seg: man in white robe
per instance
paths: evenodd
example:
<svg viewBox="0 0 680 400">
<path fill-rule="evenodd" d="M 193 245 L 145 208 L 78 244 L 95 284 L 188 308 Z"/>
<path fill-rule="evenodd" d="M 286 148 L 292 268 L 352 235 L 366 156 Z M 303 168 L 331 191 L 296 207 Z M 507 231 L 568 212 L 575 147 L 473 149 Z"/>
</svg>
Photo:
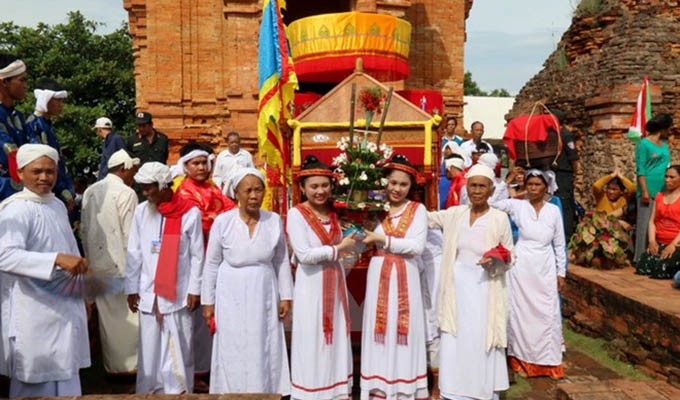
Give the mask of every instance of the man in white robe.
<svg viewBox="0 0 680 400">
<path fill-rule="evenodd" d="M 2 337 L 2 369 L 10 378 L 10 397 L 81 396 L 79 369 L 90 366 L 89 344 L 84 303 L 82 299 L 68 297 L 51 285 L 58 278 L 64 279 L 67 274 L 87 273 L 88 262 L 80 256 L 69 222 L 66 207 L 52 192 L 57 176 L 58 152 L 49 146 L 40 144 L 26 144 L 19 149 L 17 155 L 17 168 L 25 189 L 0 203 L 0 270 L 2 274 L 2 313 L 1 317 Z"/>
<path fill-rule="evenodd" d="M 148 200 L 138 205 L 135 211 L 129 235 L 125 285 L 130 311 L 139 313 L 140 336 L 137 381 L 137 394 L 174 394 L 189 393 L 193 390 L 194 370 L 194 358 L 192 340 L 192 319 L 190 311 L 195 310 L 200 303 L 201 276 L 204 250 L 200 211 L 192 204 L 175 195 L 169 186 L 171 182 L 170 168 L 157 162 L 150 162 L 143 165 L 134 177 Z"/>
<path fill-rule="evenodd" d="M 124 277 L 129 228 L 138 202 L 136 192 L 130 187 L 139 162 L 137 158 L 131 158 L 125 150 L 121 148 L 108 159 L 108 173 L 104 178 L 88 188 L 83 195 L 80 233 L 85 254 L 93 270 L 118 277 Z M 103 365 L 106 372 L 110 374 L 134 374 L 137 366 L 138 317 L 129 310 L 125 293 L 119 293 L 96 297 L 95 301 L 98 313 L 99 327 L 102 345 Z"/>
</svg>

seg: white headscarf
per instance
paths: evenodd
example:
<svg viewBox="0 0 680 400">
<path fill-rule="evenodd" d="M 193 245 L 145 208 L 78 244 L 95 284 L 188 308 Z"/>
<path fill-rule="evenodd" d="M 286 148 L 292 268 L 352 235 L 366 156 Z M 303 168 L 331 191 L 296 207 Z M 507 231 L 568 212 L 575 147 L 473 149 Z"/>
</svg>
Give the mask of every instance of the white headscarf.
<svg viewBox="0 0 680 400">
<path fill-rule="evenodd" d="M 483 153 L 479 158 L 477 163 L 480 164 L 485 165 L 492 169 L 493 170 L 495 169 L 499 161 L 498 157 L 493 153 Z"/>
<path fill-rule="evenodd" d="M 59 163 L 59 154 L 55 149 L 47 145 L 39 144 L 24 144 L 19 149 L 16 156 L 17 164 L 17 168 L 21 169 L 30 163 L 44 156 L 46 156 L 53 160 L 55 163 Z"/>
<path fill-rule="evenodd" d="M 48 111 L 47 109 L 47 105 L 52 98 L 61 99 L 67 99 L 68 92 L 64 90 L 60 91 L 55 91 L 47 89 L 35 89 L 34 94 L 36 98 L 36 103 L 35 110 L 38 112 L 44 113 Z"/>
<path fill-rule="evenodd" d="M 0 79 L 4 79 L 13 77 L 21 74 L 26 71 L 26 67 L 25 63 L 21 60 L 16 60 L 4 68 L 0 69 Z"/>
<path fill-rule="evenodd" d="M 183 156 L 178 160 L 177 165 L 181 168 L 182 172 L 186 172 L 185 163 L 195 158 L 203 156 L 207 157 L 207 163 L 209 172 L 212 170 L 212 162 L 214 158 L 214 155 L 209 153 L 204 150 L 196 149 Z"/>
<path fill-rule="evenodd" d="M 229 196 L 233 198 L 235 194 L 236 188 L 238 185 L 246 176 L 251 175 L 255 176 L 262 181 L 263 184 L 265 184 L 265 178 L 263 174 L 257 169 L 250 167 L 246 167 L 237 169 L 233 174 L 229 183 Z"/>
<path fill-rule="evenodd" d="M 466 179 L 470 179 L 472 177 L 478 176 L 482 176 L 488 178 L 492 183 L 493 186 L 495 182 L 495 174 L 493 170 L 487 166 L 479 163 L 472 166 L 465 175 Z"/>
<path fill-rule="evenodd" d="M 542 171 L 538 169 L 529 169 L 525 174 L 525 185 L 526 181 L 529 177 L 536 176 L 541 177 L 547 185 L 547 190 L 548 194 L 553 195 L 557 191 L 558 187 L 556 183 L 556 179 L 554 171 Z"/>
<path fill-rule="evenodd" d="M 164 189 L 172 182 L 171 172 L 169 167 L 159 162 L 147 162 L 142 165 L 134 177 L 135 181 L 141 184 L 146 184 L 157 183 L 160 191 Z"/>
<path fill-rule="evenodd" d="M 461 157 L 465 157 L 464 152 L 460 146 L 455 141 L 451 140 L 450 140 L 443 146 L 442 151 L 442 153 L 444 149 L 448 148 L 451 150 L 452 154 L 457 154 L 461 156 Z"/>
<path fill-rule="evenodd" d="M 111 155 L 107 163 L 107 167 L 110 169 L 122 164 L 124 169 L 129 170 L 135 165 L 140 165 L 140 158 L 132 158 L 125 149 L 120 149 Z"/>
<path fill-rule="evenodd" d="M 445 159 L 445 168 L 448 169 L 452 167 L 454 167 L 461 171 L 464 170 L 465 166 L 465 161 L 462 159 L 456 157 L 452 157 L 452 158 Z"/>
</svg>

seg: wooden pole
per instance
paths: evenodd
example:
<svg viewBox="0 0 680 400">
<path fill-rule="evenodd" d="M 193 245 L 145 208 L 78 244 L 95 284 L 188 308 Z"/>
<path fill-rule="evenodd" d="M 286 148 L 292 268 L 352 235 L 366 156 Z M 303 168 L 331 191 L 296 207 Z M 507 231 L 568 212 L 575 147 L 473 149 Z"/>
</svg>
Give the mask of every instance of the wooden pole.
<svg viewBox="0 0 680 400">
<path fill-rule="evenodd" d="M 356 85 L 356 83 L 352 83 L 351 90 L 350 109 L 349 132 L 349 148 L 351 149 L 353 145 L 354 128 L 355 110 Z"/>
<path fill-rule="evenodd" d="M 380 123 L 376 142 L 376 146 L 379 146 L 380 144 L 381 139 L 384 125 L 389 108 L 393 91 L 393 87 L 390 87 L 387 96 Z"/>
</svg>

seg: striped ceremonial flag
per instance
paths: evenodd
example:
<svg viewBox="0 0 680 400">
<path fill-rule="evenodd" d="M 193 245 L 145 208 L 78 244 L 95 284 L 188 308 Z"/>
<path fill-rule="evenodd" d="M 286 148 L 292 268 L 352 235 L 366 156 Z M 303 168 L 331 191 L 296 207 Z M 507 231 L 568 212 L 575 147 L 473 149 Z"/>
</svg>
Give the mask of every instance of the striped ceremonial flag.
<svg viewBox="0 0 680 400">
<path fill-rule="evenodd" d="M 642 84 L 640 92 L 638 96 L 635 110 L 632 119 L 627 137 L 632 140 L 637 142 L 642 138 L 646 137 L 646 131 L 645 126 L 647 121 L 652 118 L 651 101 L 648 88 L 648 79 L 645 77 Z"/>
<path fill-rule="evenodd" d="M 258 130 L 258 149 L 261 155 L 265 155 L 268 168 L 273 168 L 278 175 L 286 171 L 288 156 L 283 137 L 279 128 L 279 122 L 281 118 L 290 118 L 290 111 L 289 106 L 293 99 L 298 82 L 290 55 L 280 9 L 285 7 L 285 0 L 264 0 L 262 20 L 260 29 L 258 65 L 259 79 Z"/>
</svg>

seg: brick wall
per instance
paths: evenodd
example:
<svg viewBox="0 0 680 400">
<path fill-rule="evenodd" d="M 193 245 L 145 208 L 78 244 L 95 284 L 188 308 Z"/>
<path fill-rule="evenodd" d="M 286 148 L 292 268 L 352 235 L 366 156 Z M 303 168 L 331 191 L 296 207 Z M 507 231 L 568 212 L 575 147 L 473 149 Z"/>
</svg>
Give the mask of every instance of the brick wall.
<svg viewBox="0 0 680 400">
<path fill-rule="evenodd" d="M 643 77 L 648 76 L 651 84 L 654 113 L 669 112 L 674 115 L 676 127 L 680 127 L 680 16 L 680 3 L 676 0 L 603 0 L 599 10 L 575 17 L 553 53 L 545 62 L 542 70 L 525 85 L 518 95 L 511 116 L 526 113 L 534 102 L 540 100 L 565 110 L 568 114 L 567 125 L 578 137 L 577 145 L 582 159 L 583 173 L 577 180 L 577 198 L 591 205 L 590 184 L 598 177 L 610 172 L 618 165 L 631 179 L 634 174 L 633 147 L 625 138 Z M 671 140 L 673 147 L 673 159 L 677 162 L 680 158 L 677 140 Z M 675 128 L 674 133 L 680 135 L 680 129 Z"/>
<path fill-rule="evenodd" d="M 225 134 L 233 129 L 243 134 L 245 147 L 252 149 L 256 148 L 257 76 L 257 46 L 262 0 L 124 0 L 123 4 L 128 13 L 135 58 L 136 98 L 138 109 L 152 112 L 156 128 L 169 134 L 174 151 L 189 139 L 205 141 L 217 148 L 226 146 Z M 405 83 L 396 83 L 397 87 L 443 90 L 447 112 L 462 115 L 463 51 L 465 36 L 465 19 L 472 4 L 472 0 L 357 0 L 355 7 L 361 11 L 386 13 L 403 17 L 414 25 L 410 58 L 411 76 Z"/>
</svg>

